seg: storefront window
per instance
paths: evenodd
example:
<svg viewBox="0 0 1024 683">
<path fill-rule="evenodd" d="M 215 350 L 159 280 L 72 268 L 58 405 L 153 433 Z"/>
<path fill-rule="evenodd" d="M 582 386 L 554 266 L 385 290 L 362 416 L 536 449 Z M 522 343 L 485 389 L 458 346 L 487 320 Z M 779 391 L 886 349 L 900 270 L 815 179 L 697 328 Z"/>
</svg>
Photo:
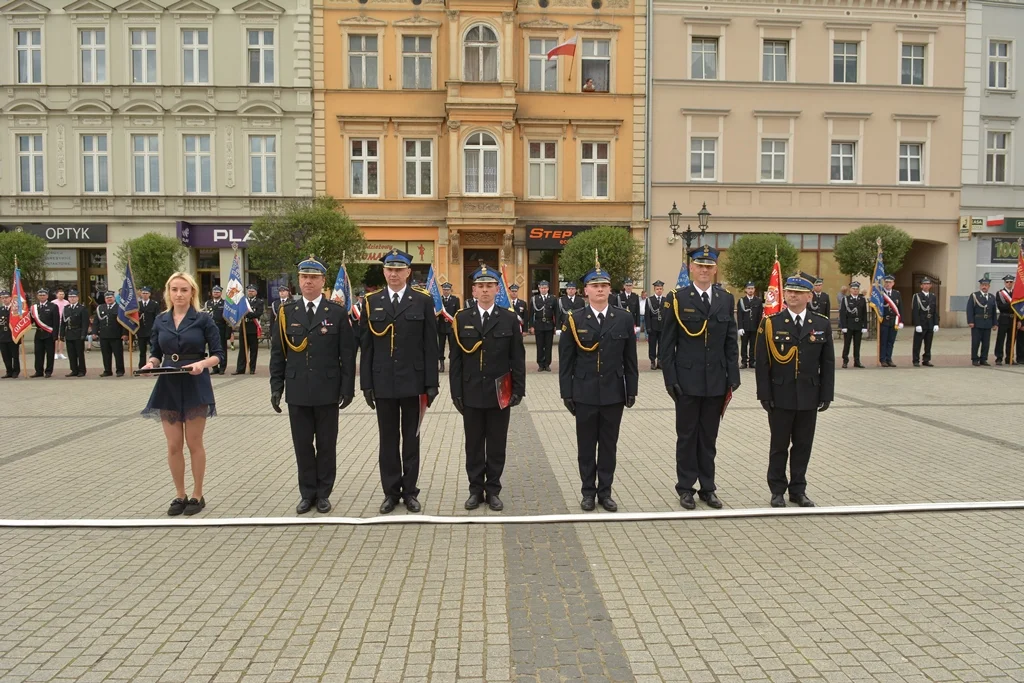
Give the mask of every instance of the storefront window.
<svg viewBox="0 0 1024 683">
<path fill-rule="evenodd" d="M 211 296 L 213 286 L 220 284 L 220 253 L 218 249 L 197 249 L 195 257 L 198 283 L 200 290 L 200 299 Z"/>
</svg>

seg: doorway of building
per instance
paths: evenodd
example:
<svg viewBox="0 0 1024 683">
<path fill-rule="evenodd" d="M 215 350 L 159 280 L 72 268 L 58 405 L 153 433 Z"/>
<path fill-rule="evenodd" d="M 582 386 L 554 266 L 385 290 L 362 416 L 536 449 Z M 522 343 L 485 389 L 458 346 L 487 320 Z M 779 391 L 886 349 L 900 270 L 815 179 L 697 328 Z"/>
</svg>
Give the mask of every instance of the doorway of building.
<svg viewBox="0 0 1024 683">
<path fill-rule="evenodd" d="M 484 264 L 494 268 L 498 268 L 499 254 L 499 249 L 468 249 L 463 252 L 464 290 L 463 300 L 472 296 L 472 274 Z"/>
</svg>

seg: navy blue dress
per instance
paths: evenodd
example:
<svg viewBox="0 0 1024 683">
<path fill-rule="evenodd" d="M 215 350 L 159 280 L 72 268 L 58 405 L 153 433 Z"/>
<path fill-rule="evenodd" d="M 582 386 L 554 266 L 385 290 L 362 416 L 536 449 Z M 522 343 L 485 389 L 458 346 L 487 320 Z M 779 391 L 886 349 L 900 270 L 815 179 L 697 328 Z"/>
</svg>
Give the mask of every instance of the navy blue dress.
<svg viewBox="0 0 1024 683">
<path fill-rule="evenodd" d="M 172 311 L 161 313 L 155 320 L 152 331 L 150 356 L 162 360 L 162 365 L 178 367 L 196 362 L 206 356 L 208 347 L 210 356 L 216 356 L 224 363 L 224 352 L 217 327 L 210 315 L 190 309 L 175 330 Z M 199 417 L 210 417 L 216 414 L 212 384 L 208 370 L 204 369 L 202 375 L 180 374 L 159 376 L 148 403 L 141 415 L 176 423 Z M 174 355 L 181 357 L 175 362 Z"/>
</svg>

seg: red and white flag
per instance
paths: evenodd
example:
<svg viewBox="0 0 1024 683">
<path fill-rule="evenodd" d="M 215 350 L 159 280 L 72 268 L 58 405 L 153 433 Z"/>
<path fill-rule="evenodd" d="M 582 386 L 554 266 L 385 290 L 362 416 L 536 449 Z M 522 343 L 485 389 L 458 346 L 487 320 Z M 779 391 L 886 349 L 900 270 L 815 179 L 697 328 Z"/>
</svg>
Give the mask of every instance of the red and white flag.
<svg viewBox="0 0 1024 683">
<path fill-rule="evenodd" d="M 1005 219 L 1003 215 L 999 215 L 995 216 L 988 216 L 986 220 L 986 226 L 991 227 L 1004 225 Z"/>
<path fill-rule="evenodd" d="M 577 43 L 577 36 L 573 36 L 570 40 L 556 46 L 547 52 L 547 59 L 550 60 L 554 57 L 562 55 L 574 56 Z"/>
<path fill-rule="evenodd" d="M 772 271 L 767 289 L 765 293 L 764 311 L 764 315 L 772 315 L 778 313 L 783 309 L 782 292 L 782 282 L 780 262 L 776 259 L 773 265 Z"/>
</svg>

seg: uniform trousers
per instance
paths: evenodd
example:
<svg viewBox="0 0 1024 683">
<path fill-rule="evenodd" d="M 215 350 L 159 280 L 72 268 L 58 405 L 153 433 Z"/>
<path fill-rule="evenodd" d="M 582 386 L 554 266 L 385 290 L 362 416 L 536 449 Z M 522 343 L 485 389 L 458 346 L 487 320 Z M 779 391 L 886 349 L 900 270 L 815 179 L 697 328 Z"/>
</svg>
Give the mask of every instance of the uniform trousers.
<svg viewBox="0 0 1024 683">
<path fill-rule="evenodd" d="M 150 337 L 136 336 L 135 340 L 138 346 L 139 354 L 139 365 L 140 367 L 146 363 L 148 359 L 147 356 L 147 351 L 150 347 Z"/>
<path fill-rule="evenodd" d="M 471 494 L 481 494 L 485 492 L 489 496 L 498 496 L 502 488 L 500 480 L 504 469 L 506 458 L 507 438 L 511 409 L 489 408 L 473 408 L 465 406 L 463 410 L 466 456 L 466 470 L 469 482 L 469 490 Z"/>
<path fill-rule="evenodd" d="M 536 353 L 536 357 L 539 368 L 545 368 L 550 366 L 554 333 L 554 330 L 535 330 Z"/>
<path fill-rule="evenodd" d="M 987 361 L 989 351 L 991 335 L 991 328 L 982 329 L 976 326 L 971 329 L 971 358 L 972 362 Z"/>
<path fill-rule="evenodd" d="M 53 337 L 41 339 L 37 336 L 34 342 L 35 368 L 35 373 L 40 374 L 51 375 L 53 371 L 55 348 L 55 341 Z"/>
<path fill-rule="evenodd" d="M 652 331 L 654 330 L 648 332 L 648 348 L 650 361 L 654 362 L 658 360 L 659 343 L 660 331 Z"/>
<path fill-rule="evenodd" d="M 581 492 L 583 497 L 598 497 L 601 501 L 610 497 L 617 460 L 617 444 L 624 403 L 601 406 L 576 402 L 576 432 L 578 448 L 578 463 L 582 485 Z"/>
<path fill-rule="evenodd" d="M 241 342 L 238 350 L 236 366 L 236 371 L 243 374 L 246 370 L 246 357 L 248 356 L 249 369 L 255 371 L 258 354 L 258 340 L 255 330 L 250 334 L 248 330 L 244 334 L 240 333 Z"/>
<path fill-rule="evenodd" d="M 883 324 L 880 328 L 880 361 L 892 362 L 892 355 L 898 331 L 897 327 L 889 326 Z"/>
<path fill-rule="evenodd" d="M 928 362 L 931 358 L 931 349 L 934 335 L 933 326 L 922 326 L 923 332 L 919 333 L 915 331 L 913 341 L 912 359 L 916 364 L 920 360 Z M 922 343 L 924 348 L 923 356 L 921 355 Z"/>
<path fill-rule="evenodd" d="M 86 372 L 86 367 L 84 351 L 85 340 L 73 339 L 67 339 L 65 342 L 70 368 L 70 372 L 76 374 L 82 374 Z"/>
<path fill-rule="evenodd" d="M 1011 360 L 1011 346 L 1013 325 L 1015 321 L 1004 323 L 1000 323 L 998 327 L 995 347 L 994 351 L 995 359 L 1000 362 L 1004 357 L 1008 362 Z"/>
<path fill-rule="evenodd" d="M 861 359 L 861 350 L 862 332 L 860 329 L 852 330 L 844 334 L 844 341 L 842 355 L 842 359 L 844 363 L 849 363 L 849 353 L 852 342 L 853 350 L 853 355 L 855 363 L 860 363 Z"/>
<path fill-rule="evenodd" d="M 740 339 L 741 343 L 740 358 L 740 362 L 753 367 L 754 362 L 755 338 L 756 331 L 744 330 L 744 334 Z"/>
<path fill-rule="evenodd" d="M 218 332 L 220 337 L 221 347 L 224 351 L 223 358 L 225 359 L 220 362 L 219 368 L 222 374 L 226 371 L 227 363 L 227 352 L 228 348 L 227 344 L 228 330 L 226 326 L 217 325 Z"/>
<path fill-rule="evenodd" d="M 788 489 L 790 496 L 800 496 L 806 493 L 806 473 L 810 458 L 816 425 L 817 410 L 793 410 L 773 408 L 768 415 L 771 436 L 767 482 L 772 495 L 783 495 Z M 787 458 L 789 462 L 790 475 L 787 481 L 786 470 Z"/>
<path fill-rule="evenodd" d="M 20 374 L 21 368 L 20 369 L 19 345 L 12 342 L 0 342 L 0 353 L 6 370 L 6 374 L 13 375 Z"/>
<path fill-rule="evenodd" d="M 391 399 L 376 399 L 376 414 L 379 431 L 379 463 L 382 487 L 385 496 L 394 498 L 413 497 L 419 494 L 417 486 L 420 456 L 419 441 L 417 430 L 419 415 L 419 396 Z"/>
<path fill-rule="evenodd" d="M 339 424 L 339 406 L 335 403 L 323 405 L 311 406 L 300 406 L 288 403 L 288 410 L 293 444 L 297 465 L 299 490 L 301 498 L 309 500 L 327 500 L 332 493 L 336 477 L 336 448 Z"/>
<path fill-rule="evenodd" d="M 677 493 L 681 495 L 686 492 L 695 493 L 694 484 L 699 480 L 702 492 L 709 493 L 715 490 L 715 467 L 716 445 L 725 395 L 706 397 L 685 395 L 677 398 L 675 409 L 677 441 L 676 447 Z"/>
<path fill-rule="evenodd" d="M 104 372 L 111 373 L 112 359 L 115 364 L 117 373 L 123 375 L 124 371 L 124 355 L 123 342 L 121 338 L 111 339 L 101 338 L 100 342 Z"/>
<path fill-rule="evenodd" d="M 439 352 L 439 356 L 438 358 L 439 362 L 443 362 L 445 359 L 445 347 L 448 340 L 448 336 L 451 330 L 450 325 L 446 325 L 439 322 L 437 330 L 437 340 Z"/>
</svg>

